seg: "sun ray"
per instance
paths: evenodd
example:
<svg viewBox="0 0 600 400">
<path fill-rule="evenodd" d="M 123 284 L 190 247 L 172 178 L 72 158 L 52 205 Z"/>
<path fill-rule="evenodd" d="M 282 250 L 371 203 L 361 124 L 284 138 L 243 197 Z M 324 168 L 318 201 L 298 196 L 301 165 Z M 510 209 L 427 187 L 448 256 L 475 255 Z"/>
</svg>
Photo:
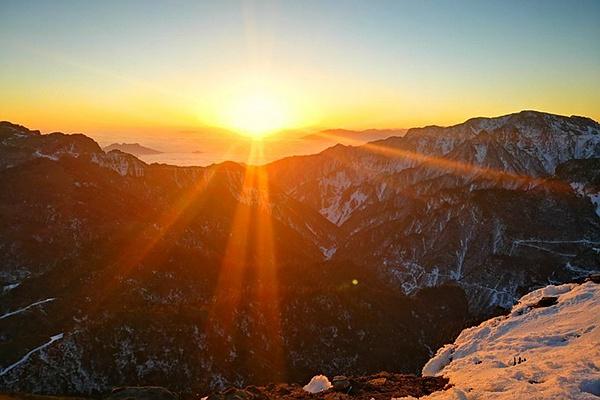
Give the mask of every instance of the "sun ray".
<svg viewBox="0 0 600 400">
<path fill-rule="evenodd" d="M 120 286 L 123 280 L 130 275 L 132 270 L 141 264 L 145 258 L 149 255 L 167 234 L 173 230 L 187 210 L 193 205 L 200 208 L 207 197 L 203 195 L 214 178 L 215 173 L 214 169 L 204 169 L 191 187 L 175 200 L 174 204 L 165 210 L 155 219 L 151 215 L 147 215 L 149 220 L 155 220 L 154 224 L 145 224 L 137 230 L 133 237 L 121 251 L 116 259 L 106 264 L 107 268 L 103 269 L 105 275 L 101 285 L 90 288 L 84 285 L 83 292 L 92 290 L 98 293 L 98 301 L 91 305 L 88 311 L 92 313 L 100 308 L 105 300 Z"/>
<path fill-rule="evenodd" d="M 268 176 L 265 168 L 252 165 L 256 160 L 264 157 L 263 143 L 256 141 L 251 147 L 239 194 L 240 200 L 231 222 L 230 235 L 225 251 L 220 273 L 205 331 L 212 340 L 210 345 L 222 351 L 228 351 L 236 344 L 235 339 L 238 332 L 236 324 L 242 316 L 241 309 L 247 306 L 246 314 L 251 316 L 253 321 L 263 321 L 252 334 L 254 338 L 263 337 L 268 338 L 266 342 L 252 343 L 253 358 L 264 360 L 279 377 L 284 377 L 283 348 L 279 304 L 279 296 L 277 274 L 277 257 L 275 249 Z M 255 367 L 246 364 L 247 369 Z"/>
<path fill-rule="evenodd" d="M 135 267 L 141 263 L 176 225 L 180 219 L 190 207 L 201 208 L 204 202 L 209 199 L 204 195 L 215 176 L 218 165 L 207 168 L 197 168 L 200 176 L 196 178 L 191 187 L 183 192 L 183 194 L 177 197 L 172 205 L 161 212 L 157 218 L 153 215 L 148 215 L 147 219 L 155 222 L 151 225 L 144 225 L 132 234 L 132 238 L 119 253 L 117 258 L 111 264 L 116 268 L 107 268 L 107 277 L 103 286 L 98 292 L 101 300 L 105 298 L 120 285 L 118 279 L 125 279 Z M 225 151 L 226 156 L 231 154 L 236 144 L 232 142 Z M 93 307 L 98 308 L 102 302 L 100 301 Z"/>
<path fill-rule="evenodd" d="M 257 239 L 258 276 L 260 280 L 257 289 L 257 301 L 266 320 L 265 333 L 270 340 L 271 346 L 263 357 L 268 360 L 273 371 L 278 371 L 278 379 L 285 380 L 283 345 L 283 339 L 279 305 L 280 297 L 277 273 L 278 266 L 277 255 L 274 243 L 275 234 L 273 224 L 268 172 L 265 167 L 255 167 L 257 178 L 257 189 L 263 193 L 266 202 L 264 212 L 258 215 L 262 218 L 257 221 L 255 228 Z M 264 160 L 264 147 L 262 143 L 257 143 L 259 158 Z"/>
</svg>

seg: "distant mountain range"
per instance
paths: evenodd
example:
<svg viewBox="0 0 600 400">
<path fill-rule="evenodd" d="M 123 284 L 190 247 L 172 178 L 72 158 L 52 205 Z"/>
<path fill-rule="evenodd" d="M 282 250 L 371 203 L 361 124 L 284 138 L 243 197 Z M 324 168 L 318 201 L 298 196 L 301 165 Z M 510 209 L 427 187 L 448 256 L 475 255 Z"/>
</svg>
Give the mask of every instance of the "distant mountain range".
<svg viewBox="0 0 600 400">
<path fill-rule="evenodd" d="M 0 327 L 0 390 L 81 394 L 104 392 L 117 385 L 160 385 L 190 394 L 226 386 L 286 381 L 305 382 L 317 372 L 329 375 L 370 373 L 380 371 L 418 372 L 437 348 L 453 340 L 464 327 L 508 309 L 526 292 L 542 286 L 578 279 L 600 268 L 600 124 L 588 118 L 525 111 L 495 118 L 475 118 L 454 126 L 409 129 L 404 136 L 394 136 L 359 146 L 336 145 L 314 155 L 285 158 L 260 167 L 227 162 L 207 167 L 179 167 L 146 163 L 121 151 L 105 152 L 86 135 L 44 134 L 6 122 L 0 123 Z"/>
<path fill-rule="evenodd" d="M 144 155 L 149 155 L 162 154 L 163 152 L 156 150 L 143 146 L 138 143 L 114 143 L 110 145 L 103 148 L 104 152 L 109 152 L 113 150 L 117 150 L 137 156 Z"/>
<path fill-rule="evenodd" d="M 166 151 L 159 151 L 138 143 L 114 143 L 103 148 L 104 151 L 118 150 L 138 157 L 148 163 L 160 163 L 183 166 L 198 165 L 208 165 L 223 161 L 223 154 L 227 153 L 231 161 L 242 162 L 248 162 L 248 155 L 251 151 L 253 139 L 228 131 L 213 132 L 209 131 L 205 133 L 190 132 L 187 140 L 180 137 L 161 144 L 159 148 L 170 149 Z M 261 158 L 254 163 L 261 164 L 286 157 L 307 154 L 313 154 L 338 143 L 350 145 L 359 145 L 374 140 L 381 139 L 396 135 L 403 135 L 406 130 L 397 130 L 373 129 L 361 131 L 355 131 L 339 129 L 319 131 L 306 136 L 302 132 L 288 131 L 282 132 L 268 137 L 264 150 L 261 154 Z M 203 157 L 192 157 L 199 154 Z"/>
<path fill-rule="evenodd" d="M 407 129 L 371 129 L 358 131 L 342 129 L 329 129 L 304 136 L 303 139 L 313 141 L 326 141 L 335 144 L 357 145 L 376 140 L 383 139 L 394 136 L 402 136 L 406 133 Z"/>
</svg>

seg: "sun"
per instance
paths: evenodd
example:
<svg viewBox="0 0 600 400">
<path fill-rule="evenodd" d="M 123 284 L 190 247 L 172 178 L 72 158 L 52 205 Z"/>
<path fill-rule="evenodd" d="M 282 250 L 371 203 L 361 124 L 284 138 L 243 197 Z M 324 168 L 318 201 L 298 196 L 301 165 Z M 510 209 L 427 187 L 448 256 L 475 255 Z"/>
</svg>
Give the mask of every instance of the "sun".
<svg viewBox="0 0 600 400">
<path fill-rule="evenodd" d="M 226 126 L 241 134 L 257 139 L 278 131 L 287 127 L 290 122 L 290 112 L 286 109 L 285 102 L 271 94 L 256 92 L 243 95 L 233 99 L 227 109 L 224 122 Z"/>
</svg>

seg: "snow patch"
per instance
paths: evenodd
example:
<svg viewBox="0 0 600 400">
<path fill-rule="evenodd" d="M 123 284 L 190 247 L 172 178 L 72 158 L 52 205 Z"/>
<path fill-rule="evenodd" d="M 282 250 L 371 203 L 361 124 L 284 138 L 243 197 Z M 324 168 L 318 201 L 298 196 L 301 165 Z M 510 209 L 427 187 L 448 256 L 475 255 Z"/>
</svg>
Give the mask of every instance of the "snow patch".
<svg viewBox="0 0 600 400">
<path fill-rule="evenodd" d="M 308 384 L 303 387 L 303 390 L 310 393 L 318 393 L 326 390 L 332 387 L 332 385 L 326 376 L 322 375 L 317 375 L 312 378 Z"/>
<path fill-rule="evenodd" d="M 320 249 L 322 253 L 326 260 L 327 260 L 331 259 L 336 252 L 337 250 L 336 246 L 335 246 L 328 248 L 324 247 L 320 247 Z"/>
<path fill-rule="evenodd" d="M 5 368 L 0 369 L 0 376 L 5 375 L 13 369 L 24 363 L 28 360 L 30 356 L 37 352 L 41 351 L 55 342 L 63 338 L 64 334 L 60 333 L 51 337 L 49 341 L 35 348 L 24 355 L 21 359 Z"/>
<path fill-rule="evenodd" d="M 588 195 L 589 198 L 592 203 L 595 207 L 596 208 L 595 210 L 596 214 L 600 217 L 600 193 L 595 193 L 597 194 L 592 194 Z"/>
<path fill-rule="evenodd" d="M 438 350 L 435 356 L 427 362 L 427 364 L 423 367 L 422 374 L 424 376 L 434 376 L 440 373 L 452 360 L 452 355 L 455 350 L 455 345 L 451 344 L 448 344 Z"/>
<path fill-rule="evenodd" d="M 488 320 L 476 327 L 465 329 L 453 344 L 442 347 L 423 369 L 423 375 L 442 375 L 448 377 L 455 390 L 434 393 L 423 399 L 455 399 L 467 393 L 469 399 L 551 398 L 589 399 L 591 394 L 597 395 L 600 352 L 600 285 L 587 282 L 581 285 L 573 284 L 545 287 L 523 296 L 508 316 L 502 316 Z M 530 307 L 546 296 L 558 297 L 557 304 L 547 307 Z"/>
<path fill-rule="evenodd" d="M 35 302 L 24 307 L 16 310 L 14 311 L 8 312 L 0 316 L 0 320 L 3 319 L 7 318 L 14 315 L 21 313 L 29 309 L 38 305 L 44 304 L 55 300 L 55 298 L 49 298 L 47 299 Z"/>
<path fill-rule="evenodd" d="M 18 282 L 16 283 L 10 284 L 3 286 L 2 291 L 2 293 L 5 293 L 10 291 L 20 286 L 20 282 Z"/>
<path fill-rule="evenodd" d="M 92 153 L 90 160 L 102 167 L 110 169 L 122 176 L 129 176 L 140 177 L 144 175 L 144 170 L 143 163 L 133 157 L 130 157 L 117 151 L 112 151 L 108 153 L 102 154 Z"/>
<path fill-rule="evenodd" d="M 475 147 L 475 152 L 476 150 L 475 157 L 476 161 L 480 164 L 484 161 L 487 154 L 487 146 L 483 144 L 477 144 L 473 147 Z"/>
<path fill-rule="evenodd" d="M 39 158 L 45 158 L 50 159 L 54 161 L 58 161 L 59 159 L 59 157 L 55 155 L 51 155 L 42 153 L 38 150 L 36 150 L 33 154 L 34 157 Z"/>
</svg>

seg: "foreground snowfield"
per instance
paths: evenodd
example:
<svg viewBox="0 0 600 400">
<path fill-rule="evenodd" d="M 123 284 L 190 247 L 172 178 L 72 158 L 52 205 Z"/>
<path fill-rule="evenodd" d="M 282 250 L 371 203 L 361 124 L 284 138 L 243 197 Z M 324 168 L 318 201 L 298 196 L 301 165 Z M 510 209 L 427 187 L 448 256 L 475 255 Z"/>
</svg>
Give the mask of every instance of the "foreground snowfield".
<svg viewBox="0 0 600 400">
<path fill-rule="evenodd" d="M 447 391 L 434 393 L 425 399 L 597 399 L 600 394 L 600 284 L 587 282 L 583 284 L 567 284 L 559 286 L 549 286 L 532 292 L 524 296 L 508 315 L 491 319 L 478 326 L 464 330 L 453 344 L 444 346 L 423 368 L 423 375 L 442 375 L 448 377 L 453 387 Z M 529 307 L 545 296 L 559 297 L 556 305 L 540 308 Z M 520 358 L 525 361 L 513 365 Z"/>
</svg>

